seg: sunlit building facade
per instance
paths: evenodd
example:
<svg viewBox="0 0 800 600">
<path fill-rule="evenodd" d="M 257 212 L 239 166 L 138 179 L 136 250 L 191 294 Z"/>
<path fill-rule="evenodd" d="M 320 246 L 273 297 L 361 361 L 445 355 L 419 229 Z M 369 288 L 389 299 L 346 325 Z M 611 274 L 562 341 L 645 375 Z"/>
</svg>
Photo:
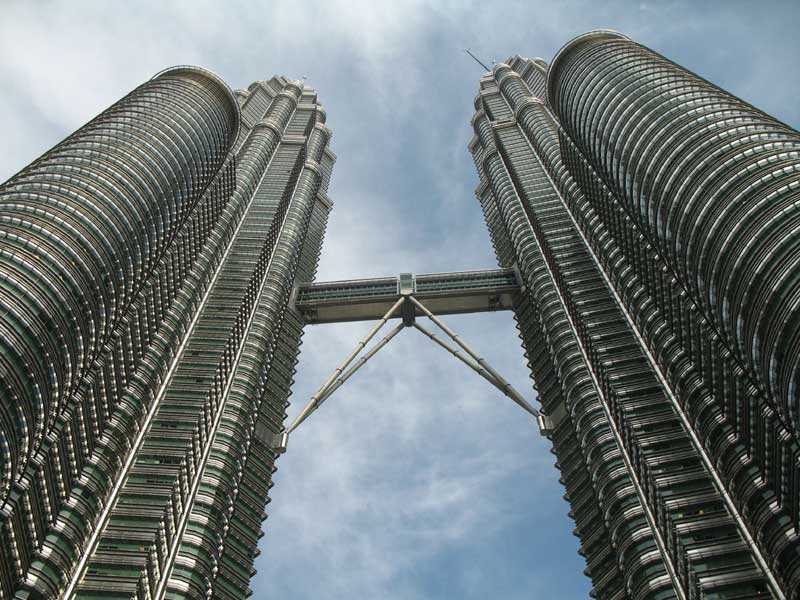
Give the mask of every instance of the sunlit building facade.
<svg viewBox="0 0 800 600">
<path fill-rule="evenodd" d="M 281 432 L 303 324 L 288 303 L 296 283 L 313 280 L 330 204 L 326 191 L 335 157 L 327 146 L 331 135 L 314 90 L 279 76 L 234 93 L 215 75 L 191 66 L 162 71 L 0 186 L 0 472 L 0 598 L 242 598 L 247 595 L 275 457 L 271 436 Z"/>
<path fill-rule="evenodd" d="M 516 267 L 524 285 L 515 313 L 544 416 L 542 429 L 551 439 L 595 597 L 605 599 L 800 598 L 798 391 L 800 348 L 800 134 L 650 50 L 615 32 L 600 31 L 582 35 L 566 45 L 549 65 L 540 59 L 512 58 L 481 77 L 470 147 L 481 179 L 477 192 L 501 267 Z"/>
</svg>

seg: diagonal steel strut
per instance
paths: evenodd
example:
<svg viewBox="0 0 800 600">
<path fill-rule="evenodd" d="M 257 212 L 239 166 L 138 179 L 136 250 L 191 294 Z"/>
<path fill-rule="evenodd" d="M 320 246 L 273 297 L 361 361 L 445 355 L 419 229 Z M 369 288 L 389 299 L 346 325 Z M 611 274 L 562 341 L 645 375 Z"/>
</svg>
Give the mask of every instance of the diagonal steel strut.
<svg viewBox="0 0 800 600">
<path fill-rule="evenodd" d="M 533 416 L 538 418 L 540 413 L 532 406 L 514 389 L 512 385 L 508 382 L 479 355 L 456 334 L 442 321 L 431 312 L 420 302 L 411 295 L 407 297 L 429 318 L 472 358 L 482 367 L 485 372 L 492 376 L 492 380 L 484 376 L 522 408 Z M 426 331 L 422 331 L 432 339 L 444 347 L 453 352 L 447 345 L 443 345 L 441 340 L 438 340 L 430 336 Z M 455 356 L 465 362 L 463 357 L 458 353 L 454 353 Z"/>
<path fill-rule="evenodd" d="M 351 367 L 346 371 L 332 384 L 326 388 L 325 392 L 318 398 L 316 408 L 317 408 L 338 389 L 358 370 L 393 338 L 397 334 L 406 327 L 402 322 L 393 328 L 389 333 L 370 349 Z"/>
<path fill-rule="evenodd" d="M 540 413 L 527 402 L 510 384 L 499 381 L 483 368 L 465 357 L 460 351 L 449 344 L 433 333 L 424 328 L 418 323 L 415 322 L 413 326 L 423 334 L 449 352 L 498 389 L 534 416 L 538 417 Z"/>
<path fill-rule="evenodd" d="M 535 417 L 540 418 L 540 413 L 524 399 L 520 393 L 443 322 L 410 293 L 402 295 L 359 343 L 310 399 L 286 431 L 278 435 L 276 440 L 277 444 L 276 450 L 281 453 L 286 450 L 289 435 L 356 372 L 404 328 L 412 325 L 422 333 L 445 349 L 493 385 L 527 412 Z M 349 366 L 355 358 L 384 325 L 400 308 L 406 302 L 414 305 L 429 318 L 468 355 L 468 357 L 435 334 L 427 330 L 414 320 L 409 323 L 405 319 L 365 353 L 355 364 Z"/>
<path fill-rule="evenodd" d="M 437 335 L 425 328 L 416 321 L 413 325 L 416 329 L 457 358 L 493 385 L 498 386 L 499 384 L 488 372 L 468 358 L 460 351 L 443 340 Z"/>
<path fill-rule="evenodd" d="M 334 372 L 310 399 L 301 412 L 287 430 L 286 433 L 289 434 L 301 424 L 319 405 L 329 394 L 324 394 L 328 389 L 347 367 L 358 354 L 400 307 L 404 301 L 404 297 L 400 297 L 397 301 L 356 346 L 356 347 L 335 370 Z M 389 339 L 395 335 L 395 332 Z"/>
</svg>

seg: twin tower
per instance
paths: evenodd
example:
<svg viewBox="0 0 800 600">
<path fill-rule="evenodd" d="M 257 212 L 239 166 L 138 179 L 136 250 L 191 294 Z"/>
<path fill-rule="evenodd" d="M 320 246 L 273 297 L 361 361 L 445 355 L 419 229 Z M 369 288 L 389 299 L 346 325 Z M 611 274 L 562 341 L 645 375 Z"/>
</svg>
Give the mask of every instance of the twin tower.
<svg viewBox="0 0 800 600">
<path fill-rule="evenodd" d="M 0 186 L 0 598 L 229 599 L 246 598 L 275 460 L 283 448 L 285 411 L 304 324 L 402 316 L 401 326 L 416 325 L 417 316 L 513 309 L 538 396 L 538 429 L 551 440 L 596 599 L 799 599 L 800 588 L 800 133 L 618 33 L 595 30 L 570 41 L 551 62 L 513 57 L 481 76 L 470 147 L 480 178 L 477 194 L 500 265 L 496 270 L 313 284 L 331 202 L 326 193 L 335 157 L 316 92 L 280 76 L 234 93 L 217 76 L 196 67 L 170 68 L 146 82 Z M 477 354 L 457 355 L 521 404 L 525 402 Z M 342 383 L 343 368 L 337 370 L 317 402 Z"/>
</svg>

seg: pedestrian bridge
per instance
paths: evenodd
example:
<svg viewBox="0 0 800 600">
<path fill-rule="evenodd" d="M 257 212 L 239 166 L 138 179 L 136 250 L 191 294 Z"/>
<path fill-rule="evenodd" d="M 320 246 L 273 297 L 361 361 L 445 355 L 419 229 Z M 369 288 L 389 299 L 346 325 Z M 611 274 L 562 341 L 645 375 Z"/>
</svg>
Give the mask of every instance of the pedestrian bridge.
<svg viewBox="0 0 800 600">
<path fill-rule="evenodd" d="M 413 295 L 434 314 L 442 315 L 511 310 L 522 286 L 514 269 L 490 269 L 483 270 L 414 275 L 407 272 L 395 277 L 375 278 L 305 284 L 301 285 L 297 291 L 294 304 L 308 324 L 331 323 L 380 319 L 402 295 Z M 411 315 L 408 310 L 392 316 L 408 319 Z M 418 307 L 414 307 L 415 317 L 424 314 Z"/>
<path fill-rule="evenodd" d="M 479 354 L 438 317 L 443 315 L 512 310 L 522 289 L 516 269 L 481 270 L 415 275 L 407 272 L 391 277 L 302 284 L 295 292 L 292 303 L 307 324 L 333 323 L 370 320 L 377 322 L 311 398 L 294 421 L 283 433 L 273 437 L 271 445 L 279 453 L 285 452 L 289 435 L 385 345 L 405 328 L 414 328 L 444 349 L 494 386 L 537 420 L 541 432 L 546 435 L 550 430 L 547 418 L 536 409 Z M 390 332 L 366 351 L 359 359 L 355 359 L 389 320 L 397 318 L 403 319 Z M 417 317 L 427 317 L 445 336 L 430 331 L 417 321 Z"/>
</svg>

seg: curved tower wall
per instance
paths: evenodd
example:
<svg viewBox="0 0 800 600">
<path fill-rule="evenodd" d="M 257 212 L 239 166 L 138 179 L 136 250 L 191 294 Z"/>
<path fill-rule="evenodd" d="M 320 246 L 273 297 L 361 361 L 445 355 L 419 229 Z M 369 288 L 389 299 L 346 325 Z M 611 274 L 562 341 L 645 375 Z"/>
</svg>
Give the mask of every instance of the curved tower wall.
<svg viewBox="0 0 800 600">
<path fill-rule="evenodd" d="M 693 433 L 717 473 L 717 487 L 725 490 L 735 513 L 779 586 L 790 596 L 800 588 L 800 446 L 797 430 L 797 347 L 798 282 L 790 275 L 797 270 L 800 246 L 794 225 L 800 193 L 800 134 L 637 43 L 611 32 L 592 32 L 571 42 L 558 54 L 548 74 L 548 96 L 561 125 L 561 154 L 585 193 L 594 216 L 583 228 L 596 247 L 614 247 L 620 259 L 606 260 L 608 272 L 684 412 Z"/>
<path fill-rule="evenodd" d="M 176 232 L 217 174 L 237 134 L 238 111 L 230 92 L 219 80 L 197 69 L 177 69 L 167 71 L 133 91 L 0 187 L 0 256 L 2 319 L 0 323 L 0 442 L 3 449 L 0 468 L 1 499 L 5 499 L 27 464 L 118 327 L 156 263 L 172 243 Z"/>
<path fill-rule="evenodd" d="M 604 508 L 621 516 L 627 511 L 630 517 L 618 519 L 616 526 L 628 528 L 642 537 L 645 544 L 653 544 L 628 474 L 613 464 L 621 459 L 608 423 L 601 415 L 603 410 L 580 353 L 580 346 L 553 278 L 552 264 L 547 261 L 546 231 L 550 223 L 546 222 L 535 232 L 523 199 L 518 196 L 495 137 L 493 123 L 510 122 L 514 115 L 492 77 L 486 76 L 481 80 L 481 91 L 475 102 L 477 111 L 472 121 L 476 134 L 470 146 L 481 180 L 477 193 L 484 211 L 500 264 L 507 267 L 516 264 L 529 292 L 522 295 L 515 313 L 543 412 L 560 419 L 558 432 L 554 437 L 554 449 L 562 468 L 562 480 L 573 503 L 572 515 L 576 522 L 576 531 L 583 543 L 581 551 L 591 560 L 586 571 L 595 584 L 595 592 L 610 597 L 624 589 L 618 550 L 611 542 L 612 531 L 603 515 Z M 619 489 L 604 504 L 591 480 L 600 478 Z M 590 453 L 608 454 L 614 461 L 591 463 L 586 457 Z M 544 80 L 540 68 L 528 66 L 533 85 Z M 587 447 L 575 442 L 584 438 Z M 552 225 L 558 227 L 558 214 Z"/>
<path fill-rule="evenodd" d="M 17 353 L 0 357 L 0 373 L 24 403 L 2 396 L 7 428 L 18 405 L 43 432 L 27 441 L 13 428 L 6 436 L 6 497 L 0 508 L 0 598 L 83 597 L 244 597 L 247 593 L 276 456 L 271 437 L 281 432 L 304 322 L 288 305 L 295 283 L 313 280 L 331 201 L 325 195 L 335 156 L 328 148 L 330 133 L 314 90 L 279 76 L 233 94 L 215 75 L 194 67 L 177 67 L 158 74 L 13 178 L 1 190 L 17 193 L 9 211 L 22 211 L 18 198 L 27 189 L 32 214 L 56 215 L 72 237 L 52 226 L 40 228 L 44 241 L 26 245 L 34 259 L 45 241 L 52 264 L 41 258 L 34 266 L 75 275 L 35 289 L 49 303 L 42 312 L 62 329 L 31 320 L 30 337 L 1 341 Z M 36 414 L 38 398 L 22 376 L 50 384 L 48 413 Z M 51 344 L 55 364 L 27 369 L 37 344 Z M 20 312 L 32 300 L 15 290 L 7 296 Z M 0 326 L 19 331 L 18 322 L 2 317 Z M 63 323 L 72 318 L 84 319 L 69 331 Z M 69 300 L 59 306 L 48 294 Z M 42 183 L 31 184 L 31 176 L 39 173 Z M 26 225 L 10 218 L 11 229 Z"/>
<path fill-rule="evenodd" d="M 800 268 L 800 239 L 796 234 L 800 221 L 800 133 L 637 43 L 617 36 L 601 34 L 578 39 L 564 48 L 552 65 L 548 83 L 548 98 L 565 131 L 625 207 L 748 374 L 759 391 L 769 397 L 789 429 L 800 431 L 800 279 L 795 276 Z"/>
<path fill-rule="evenodd" d="M 797 443 L 766 394 L 755 394 L 752 380 L 724 345 L 658 252 L 591 163 L 614 153 L 592 154 L 576 145 L 541 97 L 549 87 L 551 101 L 559 62 L 569 55 L 570 44 L 548 71 L 543 61 L 514 57 L 482 79 L 473 122 L 477 134 L 470 145 L 482 180 L 477 191 L 501 265 L 515 263 L 526 280 L 531 246 L 539 249 L 547 278 L 526 282 L 525 298 L 517 309 L 518 322 L 562 474 L 596 597 L 610 598 L 621 592 L 635 598 L 692 597 L 699 593 L 743 594 L 760 598 L 789 598 L 797 587 Z M 653 558 L 653 551 L 633 550 L 628 535 L 642 536 L 612 520 L 606 483 L 622 476 L 618 470 L 611 478 L 602 470 L 611 465 L 623 466 L 647 518 L 642 530 L 650 533 L 674 588 L 659 588 L 655 567 L 626 562 L 632 553 Z M 582 357 L 576 372 L 593 386 L 598 408 L 592 428 L 605 428 L 616 437 L 615 452 L 589 452 L 594 439 L 606 439 L 598 429 L 587 436 L 590 421 L 580 416 L 589 403 L 573 403 L 568 387 L 577 379 L 565 370 L 569 356 L 552 343 L 563 344 L 570 336 L 551 331 L 559 311 L 572 330 L 574 343 Z M 574 92 L 587 77 L 606 66 L 614 73 L 620 59 L 576 68 L 565 89 Z M 572 44 L 579 48 L 598 42 L 636 45 L 618 34 L 595 31 Z M 595 112 L 578 102 L 583 111 L 574 126 L 587 128 Z M 503 207 L 508 201 L 522 207 L 526 217 L 509 215 Z M 637 118 L 611 119 L 617 129 L 636 126 Z M 585 519 L 587 505 L 600 509 L 598 520 Z M 545 285 L 555 285 L 556 295 L 538 298 Z M 584 58 L 599 61 L 595 50 L 586 50 Z M 596 97 L 616 98 L 606 87 Z"/>
</svg>

